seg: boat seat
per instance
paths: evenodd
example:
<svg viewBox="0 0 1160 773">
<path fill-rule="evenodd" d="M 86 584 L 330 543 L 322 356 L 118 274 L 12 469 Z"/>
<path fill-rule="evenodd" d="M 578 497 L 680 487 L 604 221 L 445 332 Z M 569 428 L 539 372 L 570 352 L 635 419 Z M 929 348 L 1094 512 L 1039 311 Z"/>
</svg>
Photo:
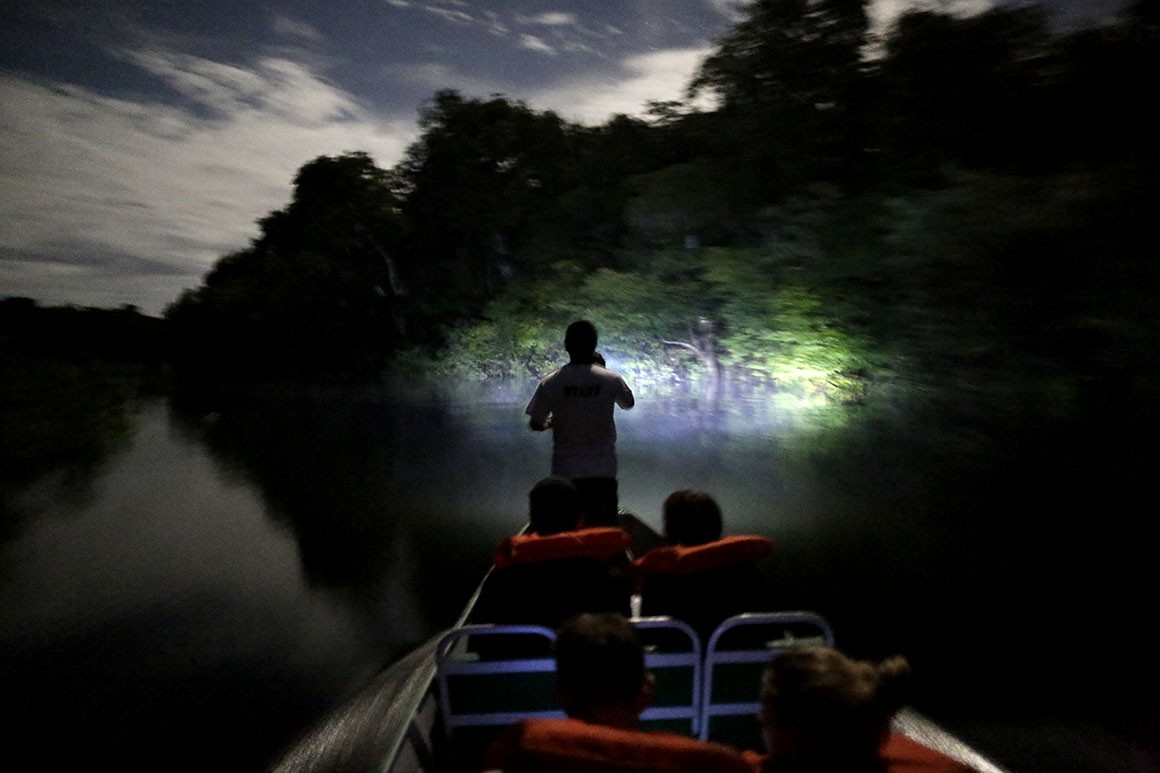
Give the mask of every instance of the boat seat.
<svg viewBox="0 0 1160 773">
<path fill-rule="evenodd" d="M 656 686 L 652 704 L 641 715 L 641 728 L 645 730 L 670 732 L 693 736 L 698 734 L 701 715 L 700 705 L 703 679 L 702 644 L 694 630 L 687 623 L 668 617 L 642 617 L 631 619 L 645 650 L 645 666 L 655 679 Z"/>
<path fill-rule="evenodd" d="M 437 696 L 443 730 L 442 743 L 435 748 L 436 755 L 447 769 L 458 770 L 476 769 L 483 750 L 504 728 L 522 719 L 565 717 L 555 699 L 555 663 L 550 653 L 556 635 L 551 628 L 532 625 L 469 625 L 453 629 L 441 638 L 435 652 Z M 543 656 L 522 655 L 508 659 L 495 657 L 489 646 L 485 657 L 472 648 L 486 644 L 489 639 L 501 640 L 521 653 L 543 651 Z"/>
<path fill-rule="evenodd" d="M 762 676 L 767 665 L 780 653 L 797 647 L 817 645 L 834 646 L 833 630 L 824 618 L 812 612 L 794 611 L 773 613 L 747 613 L 728 618 L 713 631 L 706 646 L 701 707 L 702 715 L 698 725 L 698 735 L 703 740 L 711 740 L 742 749 L 763 749 L 759 720 Z"/>
<path fill-rule="evenodd" d="M 556 633 L 550 628 L 531 625 L 469 625 L 451 630 L 441 638 L 435 653 L 437 692 L 443 727 L 443 752 L 454 751 L 452 768 L 470 768 L 486 746 L 502 729 L 523 719 L 564 718 L 556 700 L 555 663 L 550 654 L 540 657 L 523 655 L 508 659 L 497 657 L 494 648 L 483 646 L 489 638 L 510 644 L 519 652 L 537 651 L 549 652 Z M 700 639 L 686 623 L 665 617 L 631 619 L 645 648 L 645 666 L 654 676 L 657 685 L 653 703 L 641 716 L 642 728 L 696 736 L 701 718 L 702 670 Z M 485 657 L 472 650 L 475 645 L 486 651 Z"/>
</svg>

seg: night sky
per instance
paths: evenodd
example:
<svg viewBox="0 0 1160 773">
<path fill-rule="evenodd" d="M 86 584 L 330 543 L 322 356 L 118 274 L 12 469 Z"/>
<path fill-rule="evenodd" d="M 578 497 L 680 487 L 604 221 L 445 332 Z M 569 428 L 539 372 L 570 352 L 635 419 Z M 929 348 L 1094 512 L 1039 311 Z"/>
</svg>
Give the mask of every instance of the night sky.
<svg viewBox="0 0 1160 773">
<path fill-rule="evenodd" d="M 47 304 L 132 305 L 157 315 L 186 288 L 196 287 L 214 261 L 258 236 L 257 219 L 289 202 L 292 176 L 302 164 L 320 155 L 363 149 L 384 169 L 395 165 L 418 134 L 418 111 L 437 89 L 454 88 L 469 97 L 507 96 L 581 123 L 597 125 L 615 113 L 642 114 L 649 100 L 678 99 L 704 56 L 739 17 L 731 0 L 582 0 L 466 2 L 459 0 L 262 0 L 4 0 L 0 16 L 0 296 L 29 296 Z M 1108 16 L 1116 0 L 1052 0 L 1047 4 L 1060 24 Z M 907 0 L 879 0 L 873 14 L 882 29 Z M 986 0 L 931 1 L 931 6 L 967 12 L 985 9 Z"/>
</svg>

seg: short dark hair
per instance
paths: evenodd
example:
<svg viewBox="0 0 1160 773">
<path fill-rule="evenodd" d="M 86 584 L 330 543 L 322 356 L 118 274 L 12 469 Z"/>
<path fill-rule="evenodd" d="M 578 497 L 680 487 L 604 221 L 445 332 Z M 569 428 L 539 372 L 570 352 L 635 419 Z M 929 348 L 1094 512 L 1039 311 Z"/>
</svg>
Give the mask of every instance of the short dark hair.
<svg viewBox="0 0 1160 773">
<path fill-rule="evenodd" d="M 632 624 L 622 615 L 614 613 L 583 613 L 567 619 L 558 629 L 555 647 L 558 687 L 571 695 L 574 703 L 570 710 L 571 714 L 587 714 L 594 706 L 621 705 L 636 700 L 646 680 L 643 647 Z"/>
<path fill-rule="evenodd" d="M 548 476 L 537 482 L 528 493 L 528 501 L 529 531 L 542 535 L 554 534 L 578 528 L 581 515 L 581 503 L 579 491 L 573 482 L 560 476 Z"/>
<path fill-rule="evenodd" d="M 721 508 L 712 496 L 703 491 L 692 489 L 684 489 L 672 492 L 666 499 L 663 505 L 663 524 L 665 535 L 670 543 L 682 545 L 698 545 L 716 541 L 721 538 L 723 527 Z"/>
<path fill-rule="evenodd" d="M 585 356 L 591 355 L 596 350 L 598 339 L 598 333 L 596 327 L 590 322 L 586 320 L 576 320 L 567 327 L 565 338 L 565 349 L 570 355 Z"/>
</svg>

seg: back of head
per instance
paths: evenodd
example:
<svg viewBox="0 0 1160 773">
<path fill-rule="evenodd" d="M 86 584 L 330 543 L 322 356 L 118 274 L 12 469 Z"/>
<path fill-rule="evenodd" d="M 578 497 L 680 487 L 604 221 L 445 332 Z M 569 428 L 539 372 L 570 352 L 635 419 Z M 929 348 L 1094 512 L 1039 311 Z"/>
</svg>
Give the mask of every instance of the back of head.
<svg viewBox="0 0 1160 773">
<path fill-rule="evenodd" d="M 840 765 L 851 770 L 873 770 L 879 768 L 878 751 L 888 736 L 891 719 L 906 703 L 910 669 L 904 658 L 896 657 L 877 663 L 853 660 L 833 649 L 824 647 L 806 647 L 776 656 L 765 675 L 762 692 L 762 723 L 772 761 L 781 761 L 797 770 L 825 770 Z"/>
<path fill-rule="evenodd" d="M 597 347 L 598 339 L 597 329 L 592 323 L 586 320 L 577 320 L 569 325 L 566 331 L 565 340 L 565 350 L 571 355 L 572 359 L 578 361 L 591 362 Z"/>
<path fill-rule="evenodd" d="M 529 492 L 529 531 L 545 536 L 571 530 L 578 528 L 581 512 L 581 502 L 579 493 L 575 485 L 570 480 L 557 476 L 549 476 L 537 482 Z"/>
<path fill-rule="evenodd" d="M 569 716 L 599 723 L 617 726 L 633 725 L 644 706 L 641 702 L 642 692 L 647 681 L 643 648 L 631 623 L 622 615 L 610 613 L 593 614 L 585 613 L 570 618 L 558 629 L 555 647 L 558 687 L 563 708 Z M 622 717 L 624 722 L 603 721 L 608 717 Z"/>
<path fill-rule="evenodd" d="M 717 502 L 705 491 L 686 489 L 673 492 L 666 499 L 663 505 L 663 526 L 666 537 L 670 543 L 689 546 L 709 543 L 721 539 L 723 528 L 721 509 Z"/>
</svg>

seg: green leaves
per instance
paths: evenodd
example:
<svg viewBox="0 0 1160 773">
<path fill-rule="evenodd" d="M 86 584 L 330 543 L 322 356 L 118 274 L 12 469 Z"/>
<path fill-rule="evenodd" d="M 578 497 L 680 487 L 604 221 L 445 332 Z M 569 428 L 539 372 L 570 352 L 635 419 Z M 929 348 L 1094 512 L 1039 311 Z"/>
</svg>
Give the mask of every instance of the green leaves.
<svg viewBox="0 0 1160 773">
<path fill-rule="evenodd" d="M 559 265 L 559 281 L 543 279 L 501 296 L 488 305 L 482 320 L 455 330 L 441 366 L 452 364 L 457 375 L 472 377 L 532 378 L 544 375 L 565 360 L 560 339 L 567 322 L 580 317 L 592 320 L 601 332 L 600 346 L 613 366 L 642 388 L 662 390 L 692 381 L 715 382 L 722 366 L 733 380 L 760 383 L 794 394 L 837 400 L 855 399 L 864 387 L 862 380 L 847 375 L 864 367 L 866 342 L 843 330 L 839 319 L 828 311 L 824 293 L 785 276 L 796 266 L 796 254 L 775 242 L 765 248 L 650 251 L 633 256 L 624 269 L 601 268 L 584 276 L 575 265 Z"/>
</svg>

